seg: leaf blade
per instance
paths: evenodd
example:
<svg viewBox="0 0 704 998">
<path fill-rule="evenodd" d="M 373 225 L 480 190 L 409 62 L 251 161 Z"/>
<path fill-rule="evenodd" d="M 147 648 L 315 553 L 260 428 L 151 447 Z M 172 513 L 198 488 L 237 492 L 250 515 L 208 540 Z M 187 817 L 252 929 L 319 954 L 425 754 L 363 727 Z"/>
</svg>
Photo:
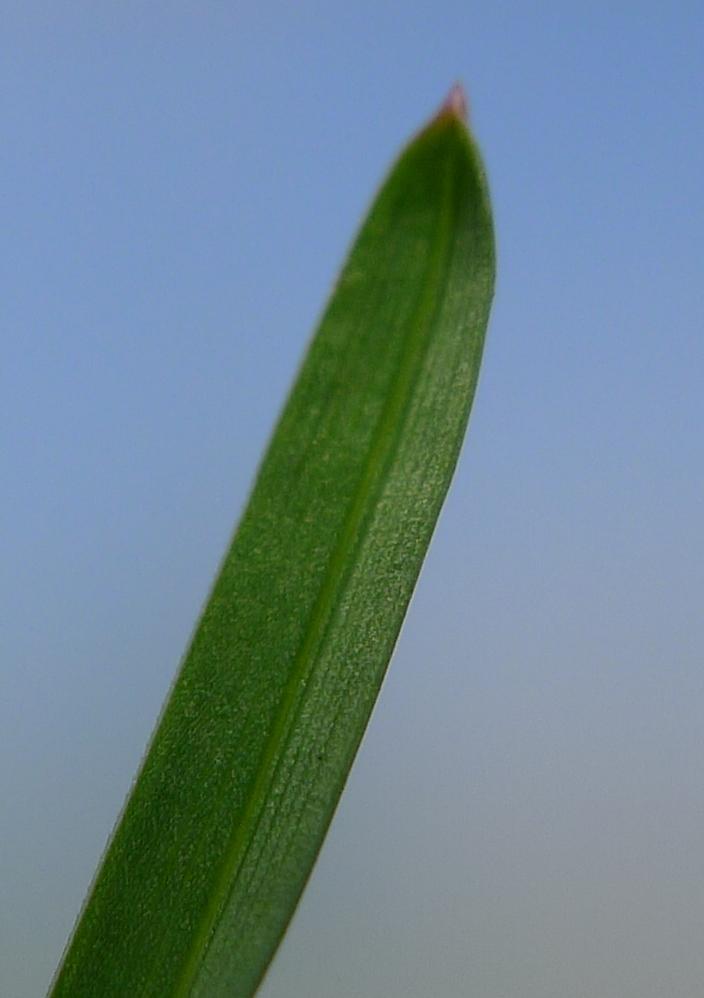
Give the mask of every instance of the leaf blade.
<svg viewBox="0 0 704 998">
<path fill-rule="evenodd" d="M 311 869 L 375 699 L 456 461 L 475 385 L 493 286 L 493 237 L 486 185 L 478 154 L 453 108 L 448 106 L 406 149 L 380 192 L 358 236 L 260 468 L 250 500 L 201 619 L 136 784 L 55 983 L 54 995 L 251 995 L 261 979 Z"/>
</svg>

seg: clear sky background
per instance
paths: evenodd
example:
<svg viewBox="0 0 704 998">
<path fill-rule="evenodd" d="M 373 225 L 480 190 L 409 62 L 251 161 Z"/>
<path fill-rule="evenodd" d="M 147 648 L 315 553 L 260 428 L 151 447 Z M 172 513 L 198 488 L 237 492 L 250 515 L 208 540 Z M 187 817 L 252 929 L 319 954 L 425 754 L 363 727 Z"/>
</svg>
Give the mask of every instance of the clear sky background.
<svg viewBox="0 0 704 998">
<path fill-rule="evenodd" d="M 2 541 L 0 744 L 0 995 L 35 998 L 45 991 L 248 489 L 261 451 L 354 230 L 392 158 L 458 78 L 465 82 L 494 197 L 499 251 L 498 289 L 476 403 L 460 465 L 375 714 L 312 881 L 261 995 L 278 998 L 694 998 L 704 981 L 703 437 L 704 13 L 700 2 L 311 2 L 4 2 L 1 15 L 0 94 Z"/>
</svg>

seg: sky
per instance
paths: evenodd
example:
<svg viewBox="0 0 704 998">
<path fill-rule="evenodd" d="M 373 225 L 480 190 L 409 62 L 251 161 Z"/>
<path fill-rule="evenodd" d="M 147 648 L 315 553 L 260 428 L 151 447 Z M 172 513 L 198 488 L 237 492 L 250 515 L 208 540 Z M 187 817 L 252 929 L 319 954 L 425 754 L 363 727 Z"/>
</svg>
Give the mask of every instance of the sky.
<svg viewBox="0 0 704 998">
<path fill-rule="evenodd" d="M 44 995 L 250 485 L 263 447 L 355 229 L 391 161 L 458 78 L 465 84 L 493 195 L 498 244 L 498 284 L 480 382 L 463 454 L 378 704 L 312 879 L 260 994 L 266 998 L 693 998 L 704 979 L 704 748 L 702 440 L 704 163 L 704 11 L 699 3 L 356 2 L 47 3 L 6 1 L 0 37 L 0 211 L 2 216 L 0 414 L 4 474 L 0 582 L 0 792 L 3 808 L 0 860 L 0 995 L 27 998 Z"/>
</svg>

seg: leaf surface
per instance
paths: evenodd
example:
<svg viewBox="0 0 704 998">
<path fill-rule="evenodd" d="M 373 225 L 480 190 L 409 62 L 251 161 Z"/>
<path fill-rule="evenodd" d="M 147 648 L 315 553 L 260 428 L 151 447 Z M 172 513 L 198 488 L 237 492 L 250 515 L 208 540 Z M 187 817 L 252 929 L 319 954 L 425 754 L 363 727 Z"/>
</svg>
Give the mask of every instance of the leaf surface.
<svg viewBox="0 0 704 998">
<path fill-rule="evenodd" d="M 477 378 L 494 282 L 494 250 L 489 200 L 479 155 L 459 113 L 456 93 L 401 155 L 382 187 L 354 243 L 259 469 L 249 501 L 219 573 L 135 783 L 54 982 L 53 998 L 135 998 L 157 996 L 244 998 L 254 993 L 294 910 L 327 829 L 375 700 L 458 456 Z"/>
</svg>

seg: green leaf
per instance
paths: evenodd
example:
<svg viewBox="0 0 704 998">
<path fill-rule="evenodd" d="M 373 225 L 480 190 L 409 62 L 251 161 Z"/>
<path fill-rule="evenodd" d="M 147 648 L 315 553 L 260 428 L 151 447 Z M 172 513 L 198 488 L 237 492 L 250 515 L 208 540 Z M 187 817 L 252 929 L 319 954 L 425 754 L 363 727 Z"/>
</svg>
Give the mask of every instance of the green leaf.
<svg viewBox="0 0 704 998">
<path fill-rule="evenodd" d="M 356 239 L 261 465 L 250 499 L 194 635 L 137 779 L 54 982 L 53 998 L 138 998 L 142 996 L 248 996 L 254 993 L 282 936 L 313 865 L 371 712 L 457 459 L 477 378 L 494 281 L 494 249 L 488 194 L 479 155 L 459 113 L 461 92 L 455 90 L 440 112 L 404 151 L 379 193 Z"/>
</svg>

